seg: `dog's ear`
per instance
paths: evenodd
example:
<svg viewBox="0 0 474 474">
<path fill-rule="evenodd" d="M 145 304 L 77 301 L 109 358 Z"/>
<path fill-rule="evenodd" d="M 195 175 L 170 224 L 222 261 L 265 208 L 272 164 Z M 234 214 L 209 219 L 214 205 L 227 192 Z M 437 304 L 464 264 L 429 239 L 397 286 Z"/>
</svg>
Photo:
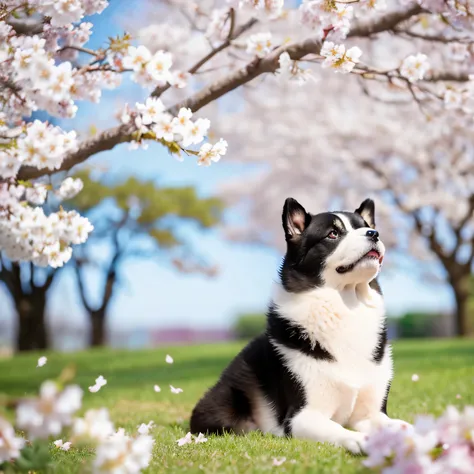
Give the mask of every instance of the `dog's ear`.
<svg viewBox="0 0 474 474">
<path fill-rule="evenodd" d="M 305 229 L 309 224 L 311 217 L 299 203 L 294 198 L 287 198 L 284 205 L 282 217 L 282 221 L 286 240 L 289 240 L 302 234 Z"/>
<path fill-rule="evenodd" d="M 360 215 L 370 227 L 374 229 L 375 227 L 375 207 L 373 199 L 365 199 L 359 207 L 359 208 L 354 211 Z"/>
</svg>

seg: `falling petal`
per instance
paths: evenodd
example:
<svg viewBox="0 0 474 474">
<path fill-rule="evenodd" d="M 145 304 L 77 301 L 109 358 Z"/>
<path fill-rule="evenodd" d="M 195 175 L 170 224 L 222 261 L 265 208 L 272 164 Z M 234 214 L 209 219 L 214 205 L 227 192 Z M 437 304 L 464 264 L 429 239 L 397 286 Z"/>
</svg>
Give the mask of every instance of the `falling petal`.
<svg viewBox="0 0 474 474">
<path fill-rule="evenodd" d="M 137 430 L 139 434 L 144 435 L 148 435 L 151 428 L 152 429 L 154 425 L 154 423 L 155 422 L 151 421 L 147 424 L 143 423 L 140 425 L 139 424 L 138 430 Z"/>
<path fill-rule="evenodd" d="M 95 380 L 97 386 L 101 387 L 106 385 L 107 384 L 107 380 L 101 375 Z"/>
<path fill-rule="evenodd" d="M 208 440 L 202 433 L 198 433 L 200 434 L 195 438 L 195 444 L 204 443 L 208 441 Z"/>
<path fill-rule="evenodd" d="M 171 385 L 170 386 L 171 392 L 175 394 L 178 394 L 183 392 L 184 391 L 180 388 L 176 388 Z"/>
<path fill-rule="evenodd" d="M 67 442 L 63 444 L 60 448 L 60 449 L 64 451 L 68 451 L 70 448 L 72 443 L 71 442 Z"/>
<path fill-rule="evenodd" d="M 272 465 L 275 466 L 281 466 L 286 460 L 286 458 L 284 457 L 280 458 L 273 458 L 273 461 Z"/>
<path fill-rule="evenodd" d="M 183 446 L 183 445 L 192 443 L 192 434 L 189 432 L 188 432 L 185 437 L 181 438 L 182 439 L 177 440 L 178 446 Z"/>
</svg>

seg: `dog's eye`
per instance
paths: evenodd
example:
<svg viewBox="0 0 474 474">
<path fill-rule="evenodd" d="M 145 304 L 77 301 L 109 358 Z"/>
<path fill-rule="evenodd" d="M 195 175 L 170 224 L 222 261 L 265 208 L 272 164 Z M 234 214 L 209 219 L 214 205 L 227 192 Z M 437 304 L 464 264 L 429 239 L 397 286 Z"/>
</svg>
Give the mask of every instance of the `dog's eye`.
<svg viewBox="0 0 474 474">
<path fill-rule="evenodd" d="M 339 232 L 337 230 L 333 230 L 328 234 L 327 238 L 332 239 L 337 239 L 339 236 Z"/>
</svg>

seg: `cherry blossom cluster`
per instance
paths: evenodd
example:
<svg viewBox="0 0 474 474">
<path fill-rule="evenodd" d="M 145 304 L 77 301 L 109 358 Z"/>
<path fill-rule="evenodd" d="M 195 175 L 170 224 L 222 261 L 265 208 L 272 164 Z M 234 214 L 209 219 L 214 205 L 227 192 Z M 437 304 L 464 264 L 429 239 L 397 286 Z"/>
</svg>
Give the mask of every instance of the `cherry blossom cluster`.
<svg viewBox="0 0 474 474">
<path fill-rule="evenodd" d="M 82 1 L 77 0 L 59 1 L 38 0 L 33 3 L 22 3 L 21 8 L 35 8 L 51 18 L 51 22 L 45 25 L 41 35 L 18 35 L 13 28 L 4 21 L 0 21 L 0 44 L 1 82 L 8 86 L 0 88 L 0 102 L 9 119 L 16 121 L 38 109 L 46 110 L 50 115 L 62 117 L 73 117 L 78 109 L 74 101 L 100 97 L 100 89 L 105 88 L 113 88 L 119 86 L 121 76 L 111 70 L 98 67 L 77 68 L 64 59 L 75 59 L 78 53 L 74 49 L 86 43 L 90 36 L 92 24 L 85 22 L 75 26 L 71 23 L 81 20 L 84 15 L 102 11 L 107 5 L 106 1 Z"/>
<path fill-rule="evenodd" d="M 39 266 L 45 266 L 60 267 L 70 259 L 72 254 L 71 245 L 77 245 L 85 242 L 93 227 L 87 218 L 81 216 L 75 211 L 60 211 L 46 216 L 42 207 L 32 207 L 17 199 L 17 195 L 22 195 L 32 190 L 21 186 L 10 186 L 3 184 L 2 187 L 8 188 L 3 192 L 10 197 L 10 202 L 0 211 L 0 246 L 11 261 L 31 261 Z M 34 187 L 32 194 L 37 202 L 43 199 L 45 194 L 41 186 L 37 191 Z"/>
<path fill-rule="evenodd" d="M 474 111 L 474 76 L 470 76 L 470 80 L 466 83 L 457 86 L 451 85 L 444 86 L 444 90 L 442 91 L 445 108 L 449 110 L 461 110 L 467 114 L 472 114 Z"/>
<path fill-rule="evenodd" d="M 31 7 L 36 8 L 37 11 L 51 18 L 51 24 L 54 26 L 63 26 L 80 21 L 83 17 L 97 13 L 101 13 L 108 5 L 108 0 L 29 0 L 28 2 Z M 18 4 L 25 3 L 18 0 Z"/>
<path fill-rule="evenodd" d="M 272 34 L 269 32 L 265 33 L 260 33 L 252 35 L 248 38 L 247 43 L 247 53 L 260 57 L 266 56 L 271 50 L 273 46 L 272 41 Z"/>
<path fill-rule="evenodd" d="M 84 445 L 95 449 L 95 456 L 91 467 L 94 474 L 120 472 L 131 474 L 139 473 L 150 464 L 154 442 L 150 432 L 155 424 L 151 422 L 138 426 L 136 434 L 128 435 L 123 428 L 116 429 L 106 408 L 88 410 L 83 417 L 74 417 L 75 413 L 81 408 L 83 391 L 78 385 L 68 385 L 63 388 L 59 382 L 48 380 L 41 385 L 38 397 L 21 400 L 16 409 L 16 427 L 25 433 L 27 439 L 17 436 L 13 427 L 9 422 L 0 417 L 0 464 L 13 461 L 20 457 L 22 449 L 27 445 L 27 441 L 39 440 L 47 440 L 69 430 L 70 440 L 57 439 L 52 443 L 56 448 L 68 452 L 72 446 Z"/>
<path fill-rule="evenodd" d="M 84 16 L 102 12 L 109 2 L 103 0 L 35 0 L 30 2 L 9 2 L 0 21 L 0 224 L 1 231 L 0 248 L 11 261 L 31 261 L 38 265 L 61 266 L 70 259 L 72 252 L 71 245 L 83 243 L 92 229 L 90 222 L 73 211 L 46 214 L 40 206 L 44 204 L 50 191 L 54 196 L 55 201 L 73 198 L 82 188 L 82 181 L 68 178 L 55 190 L 50 185 L 17 181 L 17 174 L 22 166 L 53 171 L 59 169 L 65 158 L 79 149 L 75 131 L 66 132 L 39 119 L 26 125 L 22 120 L 37 110 L 46 110 L 50 115 L 62 117 L 73 117 L 77 111 L 76 100 L 89 100 L 97 102 L 100 98 L 102 88 L 114 88 L 120 84 L 120 75 L 110 69 L 75 67 L 68 61 L 78 58 L 76 49 L 87 42 L 91 33 L 92 24 L 85 22 L 77 24 Z M 35 11 L 48 17 L 39 34 L 19 34 L 7 22 L 9 10 L 18 14 Z"/>
<path fill-rule="evenodd" d="M 206 30 L 206 37 L 213 42 L 223 41 L 228 38 L 231 26 L 229 10 L 229 6 L 240 9 L 245 13 L 249 13 L 253 16 L 275 20 L 282 18 L 284 11 L 284 0 L 226 0 L 227 8 L 215 8 L 210 13 L 210 20 L 207 25 Z"/>
<path fill-rule="evenodd" d="M 72 251 L 70 245 L 83 243 L 93 228 L 89 221 L 74 211 L 67 212 L 63 211 L 46 215 L 41 207 L 31 207 L 43 205 L 51 190 L 57 200 L 71 199 L 82 189 L 83 185 L 80 179 L 67 178 L 56 190 L 45 184 L 15 183 L 13 180 L 22 164 L 38 168 L 57 169 L 61 164 L 65 155 L 77 148 L 76 135 L 74 131 L 67 133 L 44 122 L 36 120 L 19 132 L 16 137 L 0 150 L 0 178 L 5 179 L 0 185 L 0 249 L 4 250 L 7 257 L 13 261 L 29 260 L 39 265 L 61 266 L 70 259 Z M 2 127 L 5 132 L 8 127 Z"/>
<path fill-rule="evenodd" d="M 133 119 L 137 129 L 136 136 L 137 140 L 131 144 L 132 148 L 147 145 L 142 138 L 151 138 L 162 142 L 177 154 L 178 159 L 182 160 L 181 150 L 190 154 L 196 154 L 198 158 L 198 165 L 208 166 L 213 162 L 217 162 L 227 151 L 227 142 L 221 138 L 216 144 L 204 143 L 198 151 L 191 150 L 187 147 L 199 144 L 206 138 L 211 122 L 205 118 L 199 118 L 193 122 L 193 112 L 188 108 L 181 108 L 175 117 L 168 112 L 160 99 L 150 97 L 143 103 L 136 103 L 136 112 L 132 112 L 126 107 L 120 116 L 121 122 L 127 124 Z M 177 149 L 173 148 L 175 144 Z"/>
<path fill-rule="evenodd" d="M 152 455 L 154 441 L 149 433 L 153 426 L 153 422 L 146 424 L 142 423 L 138 428 L 137 433 L 132 436 L 126 433 L 123 428 L 115 429 L 114 424 L 110 419 L 108 409 L 103 408 L 87 411 L 83 418 L 77 418 L 74 422 L 72 430 L 72 444 L 90 444 L 95 445 L 96 456 L 93 462 L 93 473 L 121 472 L 128 473 L 138 473 L 149 465 Z"/>
<path fill-rule="evenodd" d="M 59 128 L 38 120 L 36 120 L 26 126 L 24 132 L 18 135 L 15 139 L 10 141 L 4 148 L 0 148 L 0 177 L 7 178 L 12 178 L 16 176 L 19 170 L 22 165 L 31 166 L 40 169 L 46 168 L 50 170 L 58 169 L 61 165 L 65 156 L 69 153 L 77 150 L 77 145 L 76 132 L 72 131 L 66 133 Z M 3 130 L 7 131 L 7 127 L 3 127 Z M 0 134 L 2 129 L 0 124 Z"/>
<path fill-rule="evenodd" d="M 121 83 L 121 74 L 130 70 L 132 79 L 143 86 L 153 88 L 168 86 L 182 88 L 186 86 L 189 73 L 171 69 L 174 60 L 170 52 L 160 49 L 152 53 L 146 46 L 132 46 L 130 35 L 110 39 L 108 48 L 93 51 L 84 47 L 92 33 L 92 23 L 82 21 L 85 16 L 101 13 L 108 4 L 105 0 L 32 0 L 28 2 L 12 1 L 1 11 L 0 22 L 0 225 L 2 232 L 0 248 L 13 261 L 31 261 L 39 265 L 61 266 L 69 260 L 72 252 L 71 245 L 83 243 L 92 229 L 88 220 L 73 212 L 45 213 L 41 207 L 52 193 L 55 200 L 70 199 L 82 189 L 82 182 L 68 178 L 55 190 L 49 185 L 17 181 L 17 175 L 23 166 L 54 171 L 60 168 L 65 158 L 77 152 L 79 147 L 75 131 L 65 132 L 59 128 L 38 120 L 26 125 L 23 119 L 40 109 L 53 116 L 70 118 L 75 116 L 77 109 L 76 100 L 99 102 L 103 88 L 117 88 Z M 158 140 L 179 156 L 181 150 L 198 157 L 198 164 L 208 166 L 226 153 L 227 143 L 222 140 L 214 144 L 207 143 L 199 150 L 186 149 L 202 142 L 211 124 L 207 119 L 191 120 L 192 112 L 188 109 L 181 109 L 177 117 L 171 116 L 157 99 L 150 99 L 144 104 L 138 104 L 134 120 L 137 130 L 135 143 L 143 144 L 142 135 Z M 19 33 L 7 22 L 12 12 L 21 19 L 34 11 L 40 15 L 35 33 Z M 264 10 L 275 14 L 273 2 L 265 2 Z M 91 62 L 85 64 L 79 54 L 92 56 Z"/>
<path fill-rule="evenodd" d="M 228 3 L 235 5 L 238 5 L 239 8 L 251 10 L 255 13 L 261 13 L 268 16 L 272 19 L 277 19 L 281 17 L 284 11 L 284 0 L 228 0 Z"/>
<path fill-rule="evenodd" d="M 15 459 L 19 457 L 21 449 L 25 446 L 26 440 L 23 438 L 17 436 L 13 427 L 9 422 L 4 419 L 0 417 L 0 464 Z"/>
<path fill-rule="evenodd" d="M 81 407 L 83 393 L 79 386 L 75 385 L 71 385 L 61 389 L 58 383 L 53 381 L 44 381 L 40 388 L 39 396 L 22 402 L 18 405 L 16 413 L 16 426 L 27 433 L 28 439 L 32 440 L 37 439 L 46 439 L 50 436 L 57 436 L 62 432 L 63 428 L 71 426 L 73 422 L 73 416 L 77 410 Z"/>
<path fill-rule="evenodd" d="M 416 55 L 411 55 L 404 59 L 400 68 L 400 74 L 411 82 L 415 82 L 423 79 L 427 72 L 429 71 L 430 67 L 427 56 L 420 53 Z"/>
<path fill-rule="evenodd" d="M 279 67 L 276 72 L 277 76 L 284 82 L 294 83 L 295 84 L 300 85 L 304 84 L 311 75 L 311 70 L 302 68 L 299 62 L 291 59 L 288 52 L 283 52 L 279 57 Z"/>
<path fill-rule="evenodd" d="M 467 406 L 461 412 L 451 405 L 440 418 L 436 419 L 432 416 L 419 416 L 412 429 L 402 430 L 390 427 L 384 427 L 369 436 L 366 449 L 368 458 L 362 463 L 366 466 L 384 474 L 395 473 L 429 472 L 433 474 L 456 473 L 469 473 L 474 472 L 474 406 Z"/>
<path fill-rule="evenodd" d="M 329 2 L 326 0 L 304 0 L 300 6 L 301 18 L 301 22 L 313 30 L 313 34 L 322 39 L 325 37 L 328 31 L 332 31 L 332 35 L 340 39 L 345 38 L 350 28 L 350 21 L 353 16 L 353 6 L 343 4 L 345 3 Z"/>
<path fill-rule="evenodd" d="M 333 68 L 336 72 L 349 73 L 359 61 L 362 51 L 356 46 L 346 50 L 345 46 L 342 44 L 337 45 L 329 41 L 325 41 L 320 53 L 325 59 L 321 66 L 324 68 Z"/>
<path fill-rule="evenodd" d="M 171 71 L 171 67 L 173 63 L 172 54 L 163 50 L 159 50 L 153 54 L 150 51 L 146 46 L 141 45 L 137 47 L 130 46 L 123 57 L 122 62 L 123 67 L 133 71 L 132 80 L 144 87 L 154 88 L 169 84 L 180 89 L 186 87 L 188 75 L 184 72 L 179 70 Z"/>
<path fill-rule="evenodd" d="M 54 54 L 62 60 L 72 61 L 78 59 L 79 51 L 75 48 L 79 48 L 85 45 L 88 41 L 92 33 L 93 24 L 89 22 L 82 22 L 77 25 L 69 25 L 61 27 L 55 27 L 49 24 L 45 25 L 43 31 L 43 37 L 46 41 L 45 46 L 46 51 Z"/>
</svg>

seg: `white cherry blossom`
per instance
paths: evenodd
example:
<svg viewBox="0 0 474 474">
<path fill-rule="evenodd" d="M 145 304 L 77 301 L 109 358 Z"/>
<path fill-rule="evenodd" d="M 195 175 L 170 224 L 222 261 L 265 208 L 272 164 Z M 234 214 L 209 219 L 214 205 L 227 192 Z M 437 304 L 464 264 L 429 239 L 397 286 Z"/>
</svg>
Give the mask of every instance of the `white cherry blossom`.
<svg viewBox="0 0 474 474">
<path fill-rule="evenodd" d="M 415 82 L 420 80 L 424 78 L 425 74 L 429 71 L 430 67 L 427 56 L 420 53 L 415 55 L 411 55 L 404 59 L 402 64 L 400 68 L 400 74 L 411 82 Z"/>
<path fill-rule="evenodd" d="M 39 398 L 22 401 L 18 406 L 16 414 L 16 424 L 18 428 L 26 431 L 29 439 L 42 438 L 46 438 L 51 435 L 55 436 L 61 433 L 63 427 L 71 425 L 73 415 L 81 406 L 82 396 L 83 392 L 78 386 L 74 385 L 68 386 L 61 390 L 55 382 L 47 381 L 41 385 L 40 389 Z"/>
<path fill-rule="evenodd" d="M 247 43 L 247 53 L 258 56 L 259 57 L 263 57 L 271 51 L 272 47 L 272 34 L 269 32 L 265 33 L 260 33 L 252 35 L 248 38 Z"/>
<path fill-rule="evenodd" d="M 222 156 L 226 154 L 228 145 L 226 141 L 221 138 L 217 143 L 213 145 L 209 143 L 202 145 L 199 151 L 199 155 L 198 164 L 205 166 L 210 166 L 211 162 L 218 162 Z"/>
<path fill-rule="evenodd" d="M 16 436 L 15 431 L 13 427 L 9 422 L 4 419 L 0 417 L 0 465 L 4 462 L 12 460 L 18 458 L 20 454 L 21 449 L 25 446 L 25 439 Z"/>
</svg>

